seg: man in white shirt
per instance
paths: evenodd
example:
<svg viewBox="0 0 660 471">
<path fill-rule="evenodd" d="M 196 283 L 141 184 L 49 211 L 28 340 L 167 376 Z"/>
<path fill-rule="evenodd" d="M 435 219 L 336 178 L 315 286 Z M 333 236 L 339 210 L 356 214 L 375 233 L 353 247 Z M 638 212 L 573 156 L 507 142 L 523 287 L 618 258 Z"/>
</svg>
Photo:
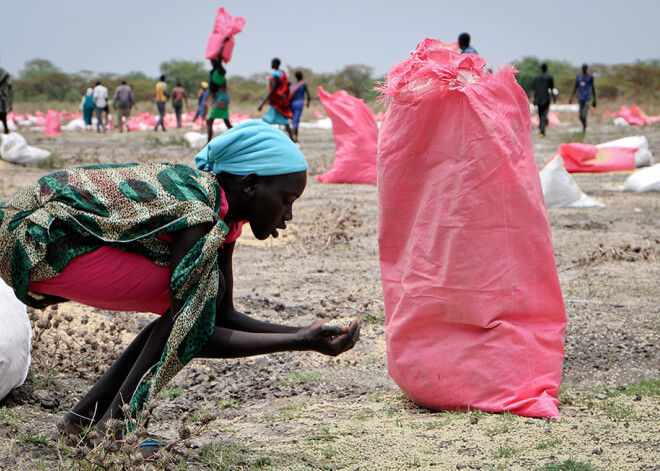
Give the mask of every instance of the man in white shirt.
<svg viewBox="0 0 660 471">
<path fill-rule="evenodd" d="M 95 86 L 93 90 L 93 97 L 95 109 L 97 120 L 97 132 L 101 133 L 100 129 L 102 126 L 105 133 L 106 126 L 103 121 L 102 113 L 106 110 L 106 117 L 107 115 L 107 101 L 109 97 L 108 93 L 108 89 L 102 85 L 100 81 L 97 81 Z"/>
</svg>

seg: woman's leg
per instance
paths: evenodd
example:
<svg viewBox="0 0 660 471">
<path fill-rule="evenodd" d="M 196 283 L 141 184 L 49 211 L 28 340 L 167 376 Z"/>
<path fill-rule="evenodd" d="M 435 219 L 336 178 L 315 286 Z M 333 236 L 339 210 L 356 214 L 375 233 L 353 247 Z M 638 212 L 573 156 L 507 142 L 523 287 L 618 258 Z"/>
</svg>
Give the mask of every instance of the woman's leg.
<svg viewBox="0 0 660 471">
<path fill-rule="evenodd" d="M 97 132 L 100 133 L 100 129 L 103 125 L 104 128 L 103 122 L 103 118 L 102 113 L 103 112 L 102 108 L 98 107 L 95 108 L 97 120 Z"/>
<path fill-rule="evenodd" d="M 64 425 L 66 432 L 74 434 L 80 433 L 82 428 L 95 424 L 104 415 L 118 391 L 120 386 L 125 380 L 141 353 L 152 331 L 159 319 L 156 319 L 143 329 L 114 363 L 108 369 L 86 394 L 64 417 Z"/>
<path fill-rule="evenodd" d="M 132 365 L 127 364 L 130 368 L 124 376 L 117 375 L 116 382 L 108 384 L 114 396 L 99 420 L 97 426 L 100 431 L 104 433 L 106 421 L 111 418 L 123 420 L 123 413 L 121 409 L 123 405 L 129 403 L 140 381 L 146 372 L 159 362 L 174 322 L 169 311 L 151 324 L 154 324 Z"/>
<path fill-rule="evenodd" d="M 207 142 L 210 142 L 213 137 L 213 124 L 214 120 L 213 118 L 209 118 L 208 120 L 207 118 L 207 132 L 208 138 Z"/>
<path fill-rule="evenodd" d="M 285 129 L 287 132 L 291 140 L 295 142 L 293 136 L 291 128 L 289 124 L 285 124 L 287 125 L 284 125 Z"/>
<path fill-rule="evenodd" d="M 231 124 L 229 119 L 224 119 L 224 122 L 227 128 L 227 129 L 231 129 L 233 127 L 232 124 Z"/>
</svg>

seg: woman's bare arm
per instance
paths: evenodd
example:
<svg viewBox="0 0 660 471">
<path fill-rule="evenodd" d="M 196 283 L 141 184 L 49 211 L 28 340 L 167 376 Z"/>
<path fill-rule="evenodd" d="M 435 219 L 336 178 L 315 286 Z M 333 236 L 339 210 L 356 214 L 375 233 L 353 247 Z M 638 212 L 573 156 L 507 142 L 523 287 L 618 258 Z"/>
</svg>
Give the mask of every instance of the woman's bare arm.
<svg viewBox="0 0 660 471">
<path fill-rule="evenodd" d="M 296 327 L 277 324 L 263 321 L 255 319 L 236 310 L 233 304 L 233 280 L 232 261 L 235 244 L 236 243 L 232 242 L 225 245 L 219 252 L 218 263 L 221 274 L 224 281 L 224 292 L 222 296 L 218 295 L 218 302 L 216 316 L 216 326 L 248 332 L 265 333 L 292 333 L 300 331 L 303 327 Z"/>
</svg>

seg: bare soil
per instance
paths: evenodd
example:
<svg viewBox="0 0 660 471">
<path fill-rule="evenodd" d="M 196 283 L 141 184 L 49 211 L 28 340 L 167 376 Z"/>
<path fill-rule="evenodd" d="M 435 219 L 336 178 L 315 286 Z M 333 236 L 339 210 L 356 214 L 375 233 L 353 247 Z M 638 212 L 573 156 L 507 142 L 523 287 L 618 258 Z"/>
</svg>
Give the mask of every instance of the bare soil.
<svg viewBox="0 0 660 471">
<path fill-rule="evenodd" d="M 439 412 L 419 408 L 402 395 L 387 373 L 377 238 L 377 188 L 369 185 L 324 185 L 312 177 L 329 169 L 335 156 L 331 131 L 301 130 L 301 149 L 310 160 L 310 179 L 303 197 L 294 205 L 294 219 L 280 238 L 259 243 L 247 229 L 237 244 L 235 263 L 235 304 L 254 317 L 303 326 L 319 318 L 345 318 L 361 315 L 365 322 L 361 339 L 353 350 L 335 359 L 311 353 L 285 353 L 238 360 L 194 361 L 181 372 L 159 400 L 148 430 L 168 440 L 177 441 L 183 416 L 193 425 L 206 410 L 219 414 L 202 432 L 178 443 L 177 469 L 369 470 L 432 469 L 557 469 L 660 470 L 660 284 L 660 197 L 657 193 L 633 194 L 619 191 L 630 172 L 573 175 L 583 191 L 605 204 L 607 208 L 549 209 L 555 252 L 568 318 L 560 421 L 531 419 L 502 414 Z M 0 469 L 95 469 L 59 441 L 52 441 L 58 420 L 86 391 L 112 359 L 153 316 L 135 313 L 112 313 L 67 302 L 54 317 L 70 314 L 72 319 L 43 329 L 28 382 L 0 404 Z M 23 132 L 30 144 L 52 150 L 64 166 L 140 161 L 168 161 L 192 165 L 196 150 L 181 145 L 183 131 L 170 130 L 166 133 L 138 132 L 130 134 L 82 132 L 47 138 L 34 131 Z M 652 151 L 660 157 L 660 127 L 620 128 L 603 122 L 591 126 L 583 142 L 597 143 L 633 134 L 646 134 Z M 54 170 L 11 165 L 0 161 L 0 202 L 19 188 Z M 553 156 L 560 142 L 578 137 L 576 125 L 549 129 L 547 138 L 532 137 L 538 168 Z M 167 467 L 155 461 L 149 467 Z"/>
</svg>

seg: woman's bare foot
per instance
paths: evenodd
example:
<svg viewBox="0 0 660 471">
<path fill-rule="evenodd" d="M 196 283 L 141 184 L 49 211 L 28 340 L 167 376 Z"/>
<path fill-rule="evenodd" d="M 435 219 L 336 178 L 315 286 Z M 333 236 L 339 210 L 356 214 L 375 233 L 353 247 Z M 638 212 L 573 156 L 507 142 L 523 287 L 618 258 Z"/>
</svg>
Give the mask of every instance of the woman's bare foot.
<svg viewBox="0 0 660 471">
<path fill-rule="evenodd" d="M 56 440 L 63 436 L 75 437 L 86 434 L 94 424 L 93 420 L 87 418 L 83 418 L 73 412 L 69 411 L 64 417 L 62 421 L 58 423 L 57 428 L 60 436 L 53 438 Z"/>
</svg>

